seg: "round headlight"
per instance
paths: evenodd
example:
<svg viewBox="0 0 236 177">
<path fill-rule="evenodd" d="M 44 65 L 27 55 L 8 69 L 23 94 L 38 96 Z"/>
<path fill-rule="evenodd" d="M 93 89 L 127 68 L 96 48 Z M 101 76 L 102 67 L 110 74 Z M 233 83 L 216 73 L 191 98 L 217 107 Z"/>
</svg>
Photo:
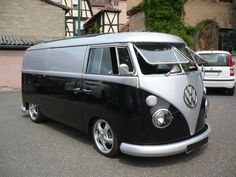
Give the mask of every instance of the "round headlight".
<svg viewBox="0 0 236 177">
<path fill-rule="evenodd" d="M 147 97 L 146 100 L 146 104 L 149 106 L 155 106 L 157 104 L 158 100 L 156 96 L 152 95 L 151 95 Z"/>
<path fill-rule="evenodd" d="M 165 128 L 169 126 L 172 121 L 173 117 L 171 113 L 166 109 L 160 109 L 158 110 L 154 113 L 152 117 L 152 121 L 155 127 L 160 128 Z"/>
</svg>

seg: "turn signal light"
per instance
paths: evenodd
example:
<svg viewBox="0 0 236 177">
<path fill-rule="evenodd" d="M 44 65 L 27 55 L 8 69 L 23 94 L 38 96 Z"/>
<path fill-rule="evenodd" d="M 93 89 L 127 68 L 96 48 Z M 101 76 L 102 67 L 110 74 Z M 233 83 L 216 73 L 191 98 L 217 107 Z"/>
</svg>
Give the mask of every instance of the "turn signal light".
<svg viewBox="0 0 236 177">
<path fill-rule="evenodd" d="M 234 76 L 234 68 L 232 67 L 230 67 L 230 76 Z"/>
</svg>

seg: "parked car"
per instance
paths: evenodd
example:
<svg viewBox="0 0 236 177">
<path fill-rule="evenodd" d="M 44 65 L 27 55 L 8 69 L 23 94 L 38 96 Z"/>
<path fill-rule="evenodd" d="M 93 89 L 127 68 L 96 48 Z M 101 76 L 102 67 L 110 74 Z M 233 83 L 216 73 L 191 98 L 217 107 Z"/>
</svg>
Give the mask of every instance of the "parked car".
<svg viewBox="0 0 236 177">
<path fill-rule="evenodd" d="M 195 63 L 179 51 L 186 47 L 185 42 L 179 37 L 167 34 L 157 33 L 120 33 L 118 34 L 106 34 L 94 36 L 74 38 L 55 41 L 37 45 L 26 50 L 22 68 L 22 99 L 23 103 L 22 110 L 28 110 L 32 121 L 37 123 L 42 121 L 45 116 L 91 134 L 96 148 L 100 153 L 106 156 L 113 156 L 120 151 L 128 155 L 151 157 L 172 155 L 185 152 L 190 152 L 207 143 L 211 128 L 205 121 L 208 109 L 208 102 L 205 95 L 201 73 Z"/>
<path fill-rule="evenodd" d="M 232 57 L 230 53 L 226 51 L 221 51 L 213 50 L 209 51 L 201 51 L 195 52 L 204 58 L 207 62 L 207 63 L 202 64 L 204 69 L 203 68 L 204 76 L 204 84 L 206 88 L 225 88 L 229 91 L 227 92 L 231 95 L 234 95 L 235 85 L 235 75 L 233 65 L 235 64 L 232 59 Z"/>
</svg>

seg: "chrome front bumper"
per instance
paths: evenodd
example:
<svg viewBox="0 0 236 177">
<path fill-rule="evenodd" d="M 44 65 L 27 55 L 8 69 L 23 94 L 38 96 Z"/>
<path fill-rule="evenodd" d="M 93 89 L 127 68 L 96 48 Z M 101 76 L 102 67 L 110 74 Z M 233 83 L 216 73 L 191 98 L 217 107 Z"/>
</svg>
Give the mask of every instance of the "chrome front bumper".
<svg viewBox="0 0 236 177">
<path fill-rule="evenodd" d="M 177 154 L 185 152 L 189 152 L 188 147 L 195 146 L 199 146 L 198 143 L 199 143 L 206 140 L 207 142 L 207 139 L 211 131 L 209 124 L 206 124 L 207 127 L 205 131 L 200 134 L 189 139 L 170 144 L 158 145 L 137 145 L 125 143 L 121 143 L 120 148 L 120 149 L 122 153 L 134 156 L 147 157 L 157 157 L 168 156 Z"/>
</svg>

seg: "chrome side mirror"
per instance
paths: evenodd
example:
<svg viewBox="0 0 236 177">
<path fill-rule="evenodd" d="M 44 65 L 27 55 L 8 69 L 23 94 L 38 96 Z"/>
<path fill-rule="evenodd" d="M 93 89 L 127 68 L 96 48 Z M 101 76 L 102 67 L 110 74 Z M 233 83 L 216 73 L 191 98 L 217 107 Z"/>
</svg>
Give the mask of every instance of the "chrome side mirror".
<svg viewBox="0 0 236 177">
<path fill-rule="evenodd" d="M 128 65 L 123 63 L 119 65 L 119 71 L 120 75 L 125 75 L 130 74 Z"/>
</svg>

